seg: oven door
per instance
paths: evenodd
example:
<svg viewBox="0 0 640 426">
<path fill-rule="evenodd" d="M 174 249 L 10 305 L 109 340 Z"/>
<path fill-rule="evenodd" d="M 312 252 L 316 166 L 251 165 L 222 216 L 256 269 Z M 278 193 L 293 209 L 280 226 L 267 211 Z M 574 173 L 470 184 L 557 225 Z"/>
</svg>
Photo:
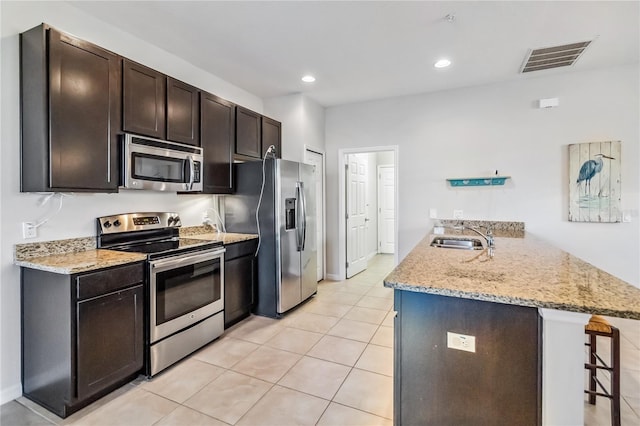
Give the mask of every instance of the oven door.
<svg viewBox="0 0 640 426">
<path fill-rule="evenodd" d="M 210 316 L 224 310 L 224 248 L 186 254 L 157 260 L 149 262 L 150 274 L 150 344 L 154 343 Z"/>
</svg>

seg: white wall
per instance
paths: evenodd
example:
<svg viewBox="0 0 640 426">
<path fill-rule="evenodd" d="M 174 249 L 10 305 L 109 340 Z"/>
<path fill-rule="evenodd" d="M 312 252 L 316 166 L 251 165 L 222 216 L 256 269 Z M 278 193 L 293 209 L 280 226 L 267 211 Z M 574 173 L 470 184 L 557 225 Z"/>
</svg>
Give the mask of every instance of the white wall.
<svg viewBox="0 0 640 426">
<path fill-rule="evenodd" d="M 327 205 L 338 206 L 338 149 L 393 145 L 399 145 L 398 189 L 399 193 L 399 259 L 403 258 L 430 229 L 429 208 L 437 208 L 440 218 L 451 218 L 453 209 L 463 209 L 466 218 L 524 221 L 528 231 L 614 275 L 636 286 L 640 286 L 639 191 L 639 66 L 621 68 L 524 79 L 520 81 L 332 107 L 326 110 L 327 184 Z M 616 224 L 572 223 L 567 221 L 568 167 L 567 144 L 608 140 L 622 140 L 622 207 L 634 213 L 633 222 Z M 504 187 L 451 189 L 446 183 L 445 178 L 484 175 L 495 169 L 512 177 Z M 327 211 L 328 274 L 336 274 L 338 270 L 338 213 L 336 208 Z M 552 109 L 536 109 L 535 100 L 559 96 L 560 107 Z"/>
<path fill-rule="evenodd" d="M 325 126 L 324 108 L 303 94 L 298 93 L 286 96 L 264 99 L 264 114 L 282 123 L 282 159 L 303 162 L 305 146 L 312 148 L 318 152 L 324 152 L 325 148 L 324 140 L 325 136 L 324 124 Z"/>
<path fill-rule="evenodd" d="M 19 192 L 20 159 L 19 64 L 18 34 L 43 22 L 101 46 L 241 105 L 262 113 L 263 106 L 261 99 L 210 74 L 154 46 L 95 19 L 64 3 L 50 2 L 2 2 L 1 6 L 1 66 L 0 159 L 1 163 L 0 222 L 0 332 L 0 404 L 21 395 L 20 374 L 20 269 L 12 264 L 14 244 L 27 242 L 91 236 L 95 235 L 95 217 L 130 211 L 176 211 L 180 213 L 184 224 L 188 226 L 200 224 L 202 212 L 213 205 L 213 196 L 180 195 L 165 193 L 126 191 L 116 194 L 78 194 L 65 200 L 63 210 L 38 230 L 38 238 L 34 240 L 22 240 L 20 222 L 40 219 L 55 209 L 57 205 L 38 206 L 39 195 Z"/>
</svg>

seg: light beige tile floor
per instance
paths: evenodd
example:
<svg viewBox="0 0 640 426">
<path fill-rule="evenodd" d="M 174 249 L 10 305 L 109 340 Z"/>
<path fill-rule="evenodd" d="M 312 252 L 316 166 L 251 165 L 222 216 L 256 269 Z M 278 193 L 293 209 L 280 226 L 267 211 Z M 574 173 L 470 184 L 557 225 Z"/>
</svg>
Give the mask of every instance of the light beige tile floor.
<svg viewBox="0 0 640 426">
<path fill-rule="evenodd" d="M 320 282 L 316 296 L 281 320 L 253 316 L 230 329 L 220 338 L 151 380 L 140 378 L 108 395 L 81 411 L 63 420 L 24 398 L 2 405 L 0 425 L 133 425 L 257 425 L 390 426 L 393 422 L 393 291 L 383 287 L 382 280 L 393 267 L 393 255 L 379 255 L 371 261 L 366 271 L 349 280 L 341 282 Z M 622 425 L 640 425 L 640 322 L 612 319 L 622 333 Z M 600 398 L 596 407 L 585 404 L 585 425 L 594 426 L 609 425 L 609 404 Z"/>
</svg>

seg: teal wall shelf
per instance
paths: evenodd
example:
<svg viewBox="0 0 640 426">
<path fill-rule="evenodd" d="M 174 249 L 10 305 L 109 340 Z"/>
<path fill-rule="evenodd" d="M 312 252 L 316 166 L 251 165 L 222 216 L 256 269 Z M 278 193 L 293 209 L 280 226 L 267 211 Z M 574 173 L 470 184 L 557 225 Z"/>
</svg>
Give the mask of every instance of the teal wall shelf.
<svg viewBox="0 0 640 426">
<path fill-rule="evenodd" d="M 510 176 L 494 176 L 490 177 L 463 178 L 446 179 L 452 187 L 482 186 L 491 186 L 504 185 L 506 180 L 510 178 Z"/>
</svg>

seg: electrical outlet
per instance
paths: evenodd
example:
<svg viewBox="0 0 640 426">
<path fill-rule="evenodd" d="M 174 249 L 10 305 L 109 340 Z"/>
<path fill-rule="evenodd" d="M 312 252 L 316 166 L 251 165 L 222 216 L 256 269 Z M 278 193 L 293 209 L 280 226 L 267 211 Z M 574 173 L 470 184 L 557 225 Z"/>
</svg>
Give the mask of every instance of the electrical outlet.
<svg viewBox="0 0 640 426">
<path fill-rule="evenodd" d="M 456 219 L 463 219 L 463 210 L 455 210 L 454 208 L 453 213 L 453 218 Z"/>
<path fill-rule="evenodd" d="M 449 332 L 447 332 L 447 347 L 453 349 L 476 353 L 475 336 L 472 336 Z"/>
<path fill-rule="evenodd" d="M 436 219 L 437 217 L 437 209 L 433 208 L 430 208 L 429 211 L 429 218 L 432 219 Z"/>
<path fill-rule="evenodd" d="M 632 215 L 631 211 L 627 210 L 624 210 L 622 214 L 622 222 L 627 223 L 631 222 L 632 220 Z"/>
<path fill-rule="evenodd" d="M 23 222 L 22 224 L 23 236 L 24 239 L 36 238 L 37 236 L 37 228 L 36 228 L 34 223 L 30 222 Z"/>
</svg>

